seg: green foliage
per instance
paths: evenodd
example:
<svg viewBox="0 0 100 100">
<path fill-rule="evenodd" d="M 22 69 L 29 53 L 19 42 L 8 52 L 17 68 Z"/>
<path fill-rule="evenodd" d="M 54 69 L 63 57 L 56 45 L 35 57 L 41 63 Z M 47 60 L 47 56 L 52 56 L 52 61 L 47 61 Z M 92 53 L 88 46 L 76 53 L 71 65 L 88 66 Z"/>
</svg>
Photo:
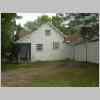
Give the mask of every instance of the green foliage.
<svg viewBox="0 0 100 100">
<path fill-rule="evenodd" d="M 21 33 L 19 32 L 23 29 L 20 24 L 18 25 L 16 25 L 16 32 L 19 33 Z"/>
<path fill-rule="evenodd" d="M 14 13 L 2 13 L 1 16 L 1 27 L 2 31 L 1 29 L 2 43 L 2 47 L 6 49 L 7 47 L 7 49 L 11 47 L 11 44 L 12 40 L 11 35 L 12 37 L 15 29 L 15 20 L 16 14 Z"/>
<path fill-rule="evenodd" d="M 48 22 L 51 22 L 51 18 L 49 17 L 50 16 L 44 15 L 40 17 L 37 18 L 39 19 L 37 19 L 40 24 Z"/>
<path fill-rule="evenodd" d="M 34 21 L 35 22 L 28 21 L 30 22 L 27 22 L 24 26 L 25 29 L 30 32 L 33 30 L 36 30 L 38 26 L 36 22 Z"/>
<path fill-rule="evenodd" d="M 20 33 L 23 29 L 20 24 L 18 25 L 16 25 L 16 31 L 15 40 L 18 40 L 19 39 L 19 35 Z"/>
<path fill-rule="evenodd" d="M 34 21 L 33 22 L 31 21 L 27 22 L 24 26 L 24 28 L 27 30 L 25 31 L 31 32 L 35 30 L 42 24 L 47 22 L 51 22 L 51 17 L 47 16 L 48 15 L 44 15 L 39 17 Z"/>
<path fill-rule="evenodd" d="M 1 54 L 4 56 L 6 53 L 6 52 L 10 52 L 11 48 L 12 50 L 12 45 L 14 34 L 14 32 L 16 28 L 15 29 L 16 25 L 15 21 L 16 15 L 16 13 L 1 13 L 1 30 L 2 28 L 1 33 L 1 38 L 2 36 L 1 40 L 1 44 L 2 50 Z"/>
<path fill-rule="evenodd" d="M 89 40 L 93 38 L 93 37 L 98 35 L 99 31 L 99 15 L 96 13 L 77 13 L 73 15 L 71 15 L 73 14 L 69 15 L 70 16 L 69 19 L 72 17 L 75 19 L 73 20 L 71 20 L 69 24 L 69 27 L 72 28 L 74 29 L 72 30 L 75 30 L 79 32 L 83 38 L 83 39 L 87 38 Z"/>
<path fill-rule="evenodd" d="M 52 24 L 56 27 L 61 31 L 64 33 L 68 32 L 67 31 L 67 28 L 62 24 L 64 20 L 65 19 L 61 16 L 53 16 L 52 19 Z"/>
<path fill-rule="evenodd" d="M 60 27 L 60 30 L 65 34 L 76 34 L 76 33 L 80 34 L 83 38 L 84 40 L 88 35 L 88 40 L 92 39 L 94 37 L 100 35 L 98 34 L 99 32 L 99 14 L 97 13 L 63 13 L 65 14 L 61 13 L 58 13 L 57 16 L 63 19 L 63 23 L 66 23 L 64 22 L 69 21 L 68 25 L 67 23 L 68 27 L 64 27 L 66 26 L 66 24 L 62 24 L 64 25 Z M 59 25 L 62 23 L 58 23 Z"/>
<path fill-rule="evenodd" d="M 32 31 L 37 29 L 41 24 L 49 22 L 51 23 L 61 31 L 65 33 L 66 31 L 66 30 L 65 26 L 62 25 L 63 19 L 63 17 L 56 16 L 52 16 L 52 18 L 46 15 L 45 15 L 38 17 L 35 21 L 31 21 L 27 22 L 24 26 L 24 29 L 29 32 L 33 32 Z"/>
<path fill-rule="evenodd" d="M 63 19 L 61 17 L 57 16 L 53 16 L 52 19 L 52 24 L 57 27 L 59 28 L 60 27 L 62 22 L 63 22 Z"/>
<path fill-rule="evenodd" d="M 66 15 L 65 15 L 61 13 L 58 14 L 55 15 L 57 16 L 52 16 L 52 18 L 46 15 L 41 16 L 36 19 L 36 20 L 32 22 L 28 22 L 24 25 L 24 29 L 29 32 L 33 32 L 32 31 L 37 29 L 41 24 L 48 22 L 50 22 L 61 31 L 65 34 L 80 34 L 83 38 L 83 40 L 86 36 L 90 37 L 88 38 L 89 40 L 96 36 L 98 36 L 99 30 L 99 15 L 96 13 L 66 13 Z M 67 21 L 69 21 L 69 23 L 67 24 L 63 24 Z M 68 27 L 65 26 L 67 25 Z M 86 27 L 85 29 L 83 28 Z"/>
</svg>

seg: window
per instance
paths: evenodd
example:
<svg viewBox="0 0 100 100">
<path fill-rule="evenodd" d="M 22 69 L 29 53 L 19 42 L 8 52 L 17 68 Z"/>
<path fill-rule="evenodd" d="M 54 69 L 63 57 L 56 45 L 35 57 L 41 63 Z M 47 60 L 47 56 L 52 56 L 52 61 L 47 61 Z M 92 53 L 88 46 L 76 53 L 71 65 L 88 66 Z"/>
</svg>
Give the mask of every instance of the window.
<svg viewBox="0 0 100 100">
<path fill-rule="evenodd" d="M 58 49 L 59 47 L 59 43 L 57 42 L 53 42 L 53 49 Z"/>
<path fill-rule="evenodd" d="M 43 44 L 36 44 L 36 47 L 37 51 L 41 51 L 43 48 Z"/>
<path fill-rule="evenodd" d="M 47 36 L 49 36 L 51 32 L 51 30 L 49 29 L 47 30 L 45 30 L 46 37 Z"/>
</svg>

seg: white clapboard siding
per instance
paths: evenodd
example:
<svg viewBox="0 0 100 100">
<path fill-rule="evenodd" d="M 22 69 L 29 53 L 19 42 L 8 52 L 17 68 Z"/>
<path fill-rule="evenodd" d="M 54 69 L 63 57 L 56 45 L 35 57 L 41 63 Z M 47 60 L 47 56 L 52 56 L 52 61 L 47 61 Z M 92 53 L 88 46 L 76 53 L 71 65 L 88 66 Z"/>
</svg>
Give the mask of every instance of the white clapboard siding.
<svg viewBox="0 0 100 100">
<path fill-rule="evenodd" d="M 61 34 L 48 24 L 44 24 L 40 26 L 37 30 L 26 36 L 25 36 L 16 42 L 17 43 L 31 43 L 31 60 L 32 62 L 37 61 L 42 61 L 59 60 L 65 60 L 67 58 L 73 59 L 77 61 L 85 61 L 87 60 L 88 62 L 99 63 L 99 42 L 97 41 L 88 42 L 87 45 L 87 53 L 86 52 L 86 44 L 84 43 L 79 44 L 75 45 L 68 44 L 64 43 L 64 37 L 62 36 L 62 32 Z M 43 46 L 43 50 L 39 51 L 37 51 L 36 46 L 38 44 L 42 44 Z M 59 43 L 59 47 L 58 49 L 54 49 L 53 46 L 53 42 L 57 42 Z M 51 30 L 50 35 L 51 36 L 46 36 L 45 31 L 46 30 L 48 29 Z M 87 55 L 86 57 L 86 53 Z"/>
<path fill-rule="evenodd" d="M 86 61 L 87 59 L 88 62 L 99 63 L 99 45 L 98 41 L 94 41 L 96 42 L 88 42 L 87 44 L 85 43 L 80 44 L 75 46 L 75 50 L 74 48 L 75 52 L 74 51 L 75 54 L 75 60 L 80 61 Z M 86 47 L 87 49 L 87 54 L 86 51 Z"/>
<path fill-rule="evenodd" d="M 98 42 L 92 42 L 88 43 L 87 56 L 87 60 L 88 62 L 99 63 L 99 46 Z"/>
<path fill-rule="evenodd" d="M 27 43 L 27 42 L 31 43 L 31 60 L 32 62 L 37 61 L 43 61 L 58 60 L 63 60 L 67 58 L 69 58 L 70 54 L 68 53 L 72 50 L 68 50 L 70 49 L 69 45 L 68 45 L 62 41 L 64 41 L 64 38 L 61 33 L 57 31 L 48 24 L 43 24 L 35 31 L 34 31 L 30 34 L 24 37 L 17 41 L 17 43 L 24 43 L 22 42 Z M 37 44 L 41 44 L 43 45 L 43 49 L 40 51 L 37 50 L 36 47 Z M 59 44 L 59 48 L 55 49 L 53 47 L 53 42 L 58 42 Z M 50 35 L 48 36 L 46 36 L 45 31 L 46 30 L 48 29 L 51 30 Z"/>
<path fill-rule="evenodd" d="M 85 45 L 84 44 L 80 44 L 80 45 L 75 46 L 75 60 L 82 61 L 86 61 L 86 52 Z"/>
</svg>

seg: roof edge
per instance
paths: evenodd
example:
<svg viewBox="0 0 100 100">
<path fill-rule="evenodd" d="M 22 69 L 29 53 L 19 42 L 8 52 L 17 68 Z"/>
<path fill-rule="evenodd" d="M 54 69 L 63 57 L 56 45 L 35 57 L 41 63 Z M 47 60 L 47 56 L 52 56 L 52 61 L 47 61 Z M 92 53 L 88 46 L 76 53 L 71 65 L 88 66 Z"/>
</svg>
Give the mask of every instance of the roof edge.
<svg viewBox="0 0 100 100">
<path fill-rule="evenodd" d="M 63 38 L 64 37 L 64 33 L 62 32 L 51 23 L 49 22 L 45 22 L 47 23 L 42 23 L 36 30 L 32 31 L 31 33 L 21 37 L 19 37 L 21 38 L 16 41 L 16 42 L 20 40 L 27 37 L 28 35 L 32 34 L 33 31 L 34 32 L 38 30 L 38 28 L 42 26 L 43 24 L 47 24 L 60 34 Z"/>
</svg>

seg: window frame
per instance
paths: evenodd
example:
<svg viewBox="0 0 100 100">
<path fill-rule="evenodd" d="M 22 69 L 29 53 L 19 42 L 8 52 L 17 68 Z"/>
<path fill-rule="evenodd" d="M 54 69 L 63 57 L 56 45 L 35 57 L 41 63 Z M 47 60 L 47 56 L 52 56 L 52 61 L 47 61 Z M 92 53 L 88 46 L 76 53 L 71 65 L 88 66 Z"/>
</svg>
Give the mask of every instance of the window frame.
<svg viewBox="0 0 100 100">
<path fill-rule="evenodd" d="M 54 50 L 59 49 L 59 44 L 60 46 L 59 42 L 55 41 L 53 41 L 53 48 Z"/>
<path fill-rule="evenodd" d="M 37 44 L 36 45 L 36 50 L 38 51 L 42 51 L 43 49 L 43 44 L 39 43 Z"/>
</svg>

